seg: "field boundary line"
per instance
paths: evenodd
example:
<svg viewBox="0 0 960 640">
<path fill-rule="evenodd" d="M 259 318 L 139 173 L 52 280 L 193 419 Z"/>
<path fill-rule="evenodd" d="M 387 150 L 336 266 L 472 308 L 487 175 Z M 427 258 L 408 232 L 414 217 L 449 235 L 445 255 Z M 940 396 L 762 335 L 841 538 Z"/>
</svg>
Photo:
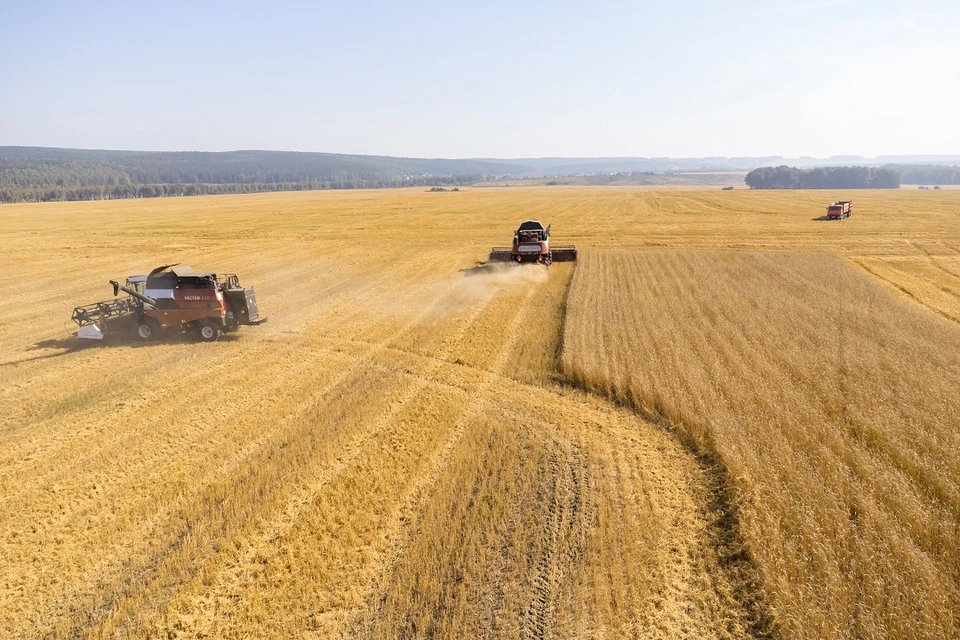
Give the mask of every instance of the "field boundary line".
<svg viewBox="0 0 960 640">
<path fill-rule="evenodd" d="M 711 501 L 702 507 L 702 514 L 706 522 L 711 539 L 709 543 L 717 555 L 717 561 L 733 591 L 733 597 L 746 613 L 744 621 L 752 638 L 768 638 L 777 636 L 778 625 L 763 595 L 763 578 L 744 540 L 741 529 L 737 490 L 719 453 L 712 449 L 704 449 L 683 429 L 659 410 L 638 405 L 627 395 L 595 389 L 583 382 L 568 376 L 562 385 L 605 400 L 612 405 L 628 411 L 644 421 L 655 426 L 673 438 L 692 456 L 704 479 L 704 484 Z"/>
<path fill-rule="evenodd" d="M 960 324 L 960 318 L 956 318 L 949 314 L 924 302 L 917 296 L 905 287 L 891 279 L 884 276 L 869 267 L 860 259 L 851 259 L 851 261 L 872 276 L 880 280 L 890 287 L 895 289 L 908 297 L 909 300 L 929 311 L 953 323 Z"/>
</svg>

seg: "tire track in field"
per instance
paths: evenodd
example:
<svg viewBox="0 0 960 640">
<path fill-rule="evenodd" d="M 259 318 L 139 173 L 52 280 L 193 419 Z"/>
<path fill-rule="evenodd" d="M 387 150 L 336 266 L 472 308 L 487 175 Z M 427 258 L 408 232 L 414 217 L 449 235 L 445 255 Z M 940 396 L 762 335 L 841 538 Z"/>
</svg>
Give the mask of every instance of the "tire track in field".
<svg viewBox="0 0 960 640">
<path fill-rule="evenodd" d="M 960 323 L 960 319 L 927 303 L 908 289 L 895 281 L 882 275 L 875 270 L 866 265 L 864 261 L 859 259 L 853 259 L 852 262 L 860 267 L 865 271 L 907 296 L 910 300 L 943 318 L 954 323 Z"/>
<path fill-rule="evenodd" d="M 380 568 L 372 578 L 363 608 L 357 613 L 364 637 L 374 635 L 376 621 L 389 591 L 390 576 L 402 561 L 416 533 L 418 518 L 432 490 L 447 467 L 451 457 L 463 438 L 467 425 L 490 402 L 489 389 L 497 381 L 503 379 L 502 373 L 524 326 L 536 287 L 528 287 L 525 292 L 503 341 L 492 364 L 488 368 L 477 368 L 477 375 L 481 377 L 481 382 L 470 392 L 473 398 L 463 411 L 444 442 L 436 450 L 400 501 L 399 507 L 386 529 L 394 534 L 389 536 L 386 549 L 380 562 Z M 449 363 L 446 357 L 429 357 L 435 369 Z"/>
<path fill-rule="evenodd" d="M 547 507 L 544 545 L 536 561 L 536 575 L 533 581 L 534 592 L 529 605 L 521 618 L 521 637 L 534 640 L 542 640 L 553 636 L 556 622 L 558 592 L 566 571 L 575 561 L 576 549 L 572 544 L 582 505 L 582 488 L 586 464 L 579 445 L 573 442 L 570 452 L 561 459 L 556 447 L 549 456 L 546 477 L 550 479 L 548 493 L 539 502 Z"/>
<path fill-rule="evenodd" d="M 917 242 L 910 242 L 910 245 L 925 255 L 931 266 L 944 273 L 955 278 L 960 278 L 960 273 L 955 272 L 941 264 L 928 249 Z"/>
<path fill-rule="evenodd" d="M 440 369 L 457 350 L 470 329 L 495 296 L 491 293 L 484 297 L 474 308 L 454 334 L 446 339 L 437 357 L 429 362 L 426 372 L 414 374 L 413 383 L 383 415 L 349 442 L 329 467 L 321 470 L 313 480 L 296 491 L 279 511 L 279 515 L 258 531 L 254 541 L 246 545 L 242 555 L 219 572 L 215 587 L 205 589 L 205 600 L 236 601 L 240 594 L 231 595 L 239 588 L 248 588 L 243 576 L 247 568 L 255 564 L 257 555 L 265 548 L 271 548 L 276 552 L 283 540 L 296 526 L 302 515 L 315 500 L 317 495 L 360 458 L 362 454 L 395 420 L 398 415 L 430 386 Z M 371 361 L 377 353 L 389 349 L 388 345 L 415 326 L 431 313 L 434 304 L 408 326 L 385 339 L 369 350 L 368 356 Z M 222 619 L 229 616 L 231 612 L 218 608 L 216 617 Z M 437 298 L 437 302 L 445 298 L 456 282 L 451 282 L 450 287 Z"/>
<path fill-rule="evenodd" d="M 633 451 L 638 458 L 616 464 L 618 483 L 616 497 L 622 501 L 623 508 L 643 513 L 652 510 L 674 523 L 675 531 L 685 534 L 674 543 L 678 550 L 660 569 L 664 586 L 656 603 L 670 612 L 669 623 L 659 622 L 665 637 L 681 628 L 708 630 L 717 619 L 710 617 L 712 608 L 730 605 L 728 601 L 703 606 L 697 594 L 705 580 L 720 578 L 703 578 L 705 560 L 688 560 L 686 552 L 709 553 L 709 524 L 697 505 L 707 502 L 705 496 L 682 490 L 675 496 L 664 495 L 700 477 L 687 451 L 680 446 L 662 461 L 659 448 L 633 431 L 641 421 L 638 417 L 627 418 L 623 409 L 606 410 L 607 400 L 591 401 L 552 385 L 531 385 L 470 365 L 460 365 L 475 370 L 478 377 L 495 378 L 497 394 L 512 405 L 514 396 L 526 398 L 537 407 L 532 416 L 525 412 L 515 418 L 517 424 L 535 425 L 555 441 L 544 472 L 544 487 L 539 503 L 544 507 L 542 544 L 538 547 L 528 604 L 521 613 L 521 638 L 563 637 L 571 628 L 559 626 L 557 616 L 571 587 L 567 576 L 578 565 L 587 530 L 585 498 L 593 471 L 579 443 L 579 433 L 567 430 L 585 419 L 604 426 L 590 436 L 618 461 L 621 451 Z M 638 598 L 633 595 L 633 581 L 650 582 L 628 566 L 621 567 L 627 583 L 626 616 L 639 616 L 619 632 L 631 635 L 647 627 L 637 606 L 652 605 L 647 596 Z M 360 637 L 374 636 L 389 585 L 379 587 L 372 614 L 367 604 L 361 633 L 347 632 Z M 735 614 L 726 620 L 734 637 L 743 625 Z M 416 534 L 416 521 L 402 535 L 402 550 Z M 433 486 L 434 469 L 445 469 L 442 463 L 432 466 L 421 486 Z M 642 473 L 644 464 L 661 468 L 651 476 Z M 557 415 L 558 424 L 542 421 L 542 415 Z M 653 442 L 675 439 L 665 433 L 659 433 Z M 428 496 L 424 494 L 412 514 L 417 515 Z M 403 562 L 402 553 L 394 554 L 394 566 Z M 727 588 L 711 582 L 721 594 Z M 426 355 L 410 353 L 415 357 L 430 359 Z M 512 353 L 508 345 L 501 353 Z"/>
<path fill-rule="evenodd" d="M 654 423 L 617 404 L 592 393 L 550 388 L 529 390 L 529 401 L 515 408 L 518 424 L 538 424 L 547 433 L 553 432 L 558 442 L 567 441 L 569 468 L 564 468 L 564 456 L 554 456 L 547 466 L 552 486 L 551 529 L 571 536 L 590 535 L 589 501 L 572 502 L 569 486 L 577 487 L 577 494 L 590 495 L 583 487 L 594 487 L 593 476 L 608 476 L 608 493 L 601 500 L 624 509 L 623 517 L 639 526 L 641 555 L 657 557 L 657 563 L 639 573 L 627 564 L 617 569 L 627 581 L 617 635 L 669 638 L 687 634 L 714 633 L 718 637 L 768 637 L 771 622 L 757 586 L 755 568 L 743 555 L 736 514 L 723 496 L 723 474 L 680 442 L 671 427 Z M 572 631 L 557 624 L 558 594 L 574 589 L 566 575 L 578 562 L 581 546 L 579 539 L 569 540 L 562 537 L 559 550 L 539 556 L 535 600 L 527 613 L 523 630 L 526 638 L 564 637 Z M 588 460 L 578 455 L 577 443 L 582 436 L 603 454 Z M 548 423 L 539 418 L 549 409 L 559 418 Z M 568 625 L 580 622 L 573 613 L 565 613 L 563 621 Z M 566 600 L 561 606 L 568 607 L 582 603 Z M 557 571 L 551 571 L 557 556 L 561 559 Z M 558 522 L 576 523 L 575 527 L 558 526 Z M 609 557 L 612 550 L 604 547 L 603 554 Z"/>
</svg>

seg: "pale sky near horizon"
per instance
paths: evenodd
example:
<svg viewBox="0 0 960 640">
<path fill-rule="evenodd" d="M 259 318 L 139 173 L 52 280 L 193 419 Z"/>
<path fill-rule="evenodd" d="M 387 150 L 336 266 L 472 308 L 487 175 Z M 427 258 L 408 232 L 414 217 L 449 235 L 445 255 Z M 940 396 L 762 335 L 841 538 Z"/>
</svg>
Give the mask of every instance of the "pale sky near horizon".
<svg viewBox="0 0 960 640">
<path fill-rule="evenodd" d="M 0 76 L 0 145 L 159 150 L 272 149 L 423 157 L 692 156 L 960 154 L 960 1 L 839 0 L 618 2 L 489 2 L 464 5 L 414 0 L 407 2 L 20 2 L 3 0 Z"/>
</svg>

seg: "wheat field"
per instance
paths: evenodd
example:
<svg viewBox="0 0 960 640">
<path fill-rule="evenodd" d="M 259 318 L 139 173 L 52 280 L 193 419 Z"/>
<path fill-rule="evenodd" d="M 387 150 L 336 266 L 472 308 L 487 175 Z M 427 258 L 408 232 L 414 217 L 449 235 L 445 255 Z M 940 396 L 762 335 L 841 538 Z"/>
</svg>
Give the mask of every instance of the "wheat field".
<svg viewBox="0 0 960 640">
<path fill-rule="evenodd" d="M 779 623 L 787 637 L 956 637 L 960 607 L 960 448 L 960 327 L 891 296 L 881 285 L 830 255 L 698 251 L 672 252 L 591 252 L 580 266 L 571 291 L 564 346 L 565 370 L 586 386 L 619 397 L 692 439 L 697 450 L 718 454 L 728 472 L 741 514 L 745 542 L 759 565 Z"/>
<path fill-rule="evenodd" d="M 303 193 L 7 206 L 0 208 L 0 636 L 19 637 L 929 637 L 956 630 L 956 422 L 950 422 L 957 357 L 952 336 L 960 319 L 960 192 L 856 193 L 852 219 L 839 224 L 814 221 L 837 194 L 524 187 L 426 193 L 420 190 Z M 733 313 L 722 295 L 702 290 L 689 282 L 704 269 L 749 299 L 752 287 L 792 286 L 795 299 L 817 291 L 816 304 L 829 306 L 829 287 L 815 283 L 828 273 L 874 306 L 849 317 L 884 319 L 872 333 L 867 326 L 847 326 L 849 367 L 879 367 L 860 382 L 842 432 L 829 440 L 832 468 L 843 480 L 840 501 L 802 502 L 810 518 L 781 513 L 807 470 L 819 469 L 817 457 L 783 452 L 780 484 L 750 484 L 727 451 L 761 462 L 756 440 L 723 440 L 734 393 L 743 387 L 695 389 L 711 380 L 710 349 L 723 350 L 735 365 L 764 367 L 768 384 L 751 386 L 748 400 L 770 408 L 792 399 L 815 421 L 840 409 L 836 393 L 820 400 L 799 382 L 782 398 L 779 382 L 808 379 L 800 363 L 817 363 L 829 341 L 795 362 L 779 352 L 770 360 L 771 338 L 760 334 L 702 337 L 688 370 L 650 378 L 687 352 L 669 352 L 680 332 L 673 315 L 700 308 L 705 318 Z M 267 325 L 245 328 L 210 345 L 186 337 L 143 345 L 128 338 L 90 345 L 69 337 L 72 306 L 109 297 L 108 279 L 144 272 L 161 263 L 234 272 L 255 288 Z M 578 265 L 495 270 L 475 266 L 492 244 L 503 244 L 520 219 L 537 218 L 554 224 L 554 239 L 583 250 Z M 657 311 L 644 296 L 646 269 L 683 292 L 657 315 L 605 317 L 600 325 L 619 335 L 591 347 L 585 335 L 598 328 L 584 308 L 592 291 L 612 291 L 594 307 Z M 903 582 L 866 583 L 863 567 L 901 560 Z M 639 318 L 661 322 L 656 350 L 644 350 L 642 332 L 616 332 Z M 830 572 L 829 559 L 850 552 L 845 582 Z M 921 614 L 910 608 L 919 600 L 898 587 L 933 589 Z M 644 412 L 646 393 L 665 398 L 658 410 L 672 425 Z M 735 260 L 722 270 L 729 254 L 758 270 L 745 281 Z M 909 371 L 881 369 L 896 349 Z M 589 358 L 603 354 L 620 368 L 589 368 Z M 836 506 L 854 500 L 858 530 Z M 825 561 L 816 545 L 835 545 Z M 811 423 L 810 439 L 829 424 Z M 772 437 L 757 423 L 750 433 Z"/>
</svg>

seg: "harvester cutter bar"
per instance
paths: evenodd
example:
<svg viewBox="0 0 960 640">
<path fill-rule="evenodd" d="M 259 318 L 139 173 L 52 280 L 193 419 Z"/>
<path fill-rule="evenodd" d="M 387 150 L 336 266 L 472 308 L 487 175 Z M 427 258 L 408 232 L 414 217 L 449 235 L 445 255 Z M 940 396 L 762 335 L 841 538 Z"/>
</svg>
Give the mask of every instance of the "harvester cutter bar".
<svg viewBox="0 0 960 640">
<path fill-rule="evenodd" d="M 74 308 L 71 319 L 81 327 L 93 324 L 98 324 L 109 318 L 119 317 L 131 312 L 131 307 L 130 300 L 125 298 L 120 298 L 79 306 Z"/>
<path fill-rule="evenodd" d="M 488 257 L 488 261 L 493 262 L 507 262 L 513 259 L 511 247 L 493 247 Z"/>
<path fill-rule="evenodd" d="M 551 253 L 553 262 L 565 262 L 576 261 L 578 257 L 578 248 L 570 246 L 568 247 L 551 247 Z"/>
</svg>

